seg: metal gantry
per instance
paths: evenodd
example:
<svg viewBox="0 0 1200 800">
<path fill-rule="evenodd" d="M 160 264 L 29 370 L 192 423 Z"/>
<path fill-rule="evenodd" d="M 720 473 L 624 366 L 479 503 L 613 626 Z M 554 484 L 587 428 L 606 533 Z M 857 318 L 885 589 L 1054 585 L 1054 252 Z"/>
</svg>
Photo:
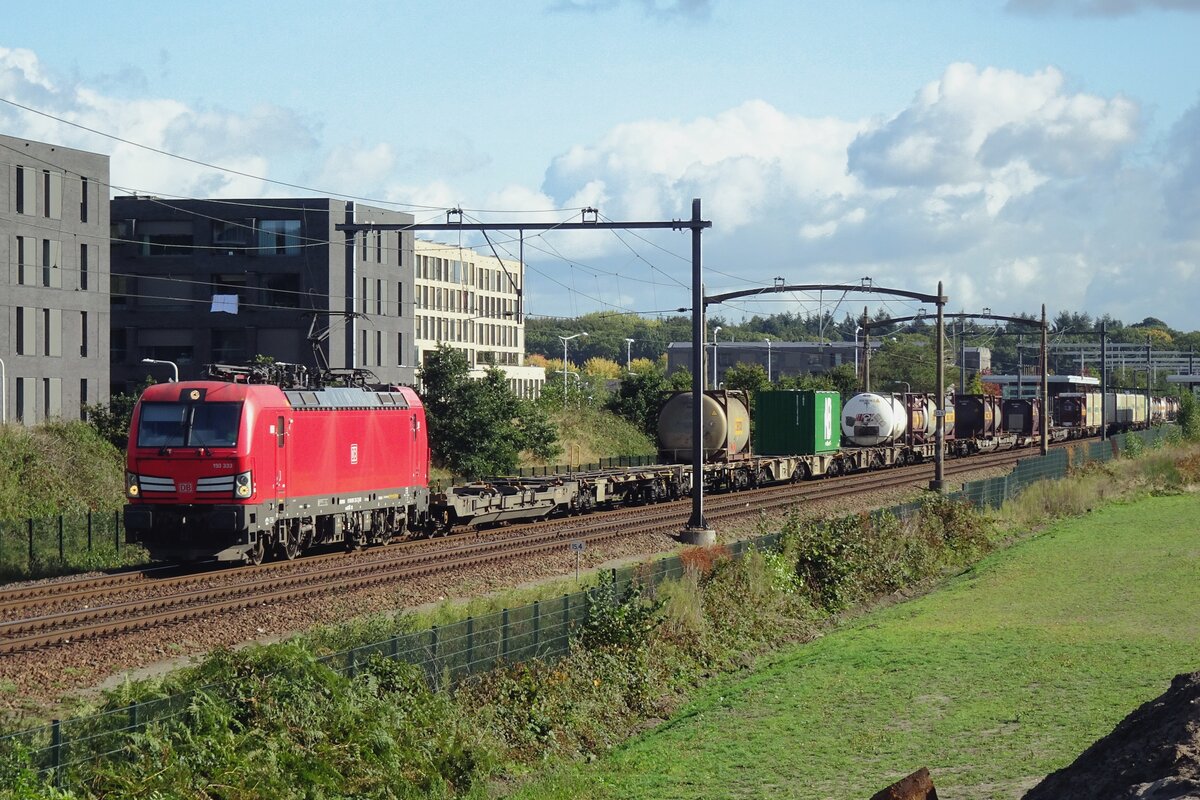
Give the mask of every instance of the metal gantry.
<svg viewBox="0 0 1200 800">
<path fill-rule="evenodd" d="M 715 541 L 715 533 L 709 529 L 703 514 L 703 449 L 700 445 L 703 431 L 702 405 L 704 374 L 702 367 L 703 313 L 703 293 L 701 251 L 701 231 L 712 226 L 711 221 L 701 219 L 701 199 L 692 200 L 692 216 L 689 220 L 600 222 L 597 209 L 587 208 L 581 212 L 582 222 L 564 223 L 501 222 L 497 223 L 462 223 L 462 209 L 453 209 L 447 212 L 447 220 L 456 215 L 459 221 L 442 223 L 357 223 L 352 221 L 334 226 L 346 234 L 348 247 L 353 247 L 354 236 L 361 231 L 473 231 L 485 234 L 490 230 L 520 231 L 523 257 L 524 231 L 612 230 L 653 229 L 690 230 L 692 234 L 692 295 L 693 395 L 695 400 L 692 420 L 693 450 L 693 506 L 691 518 L 683 534 L 684 539 L 694 543 L 709 544 Z M 518 319 L 523 318 L 523 294 L 518 294 Z"/>
</svg>

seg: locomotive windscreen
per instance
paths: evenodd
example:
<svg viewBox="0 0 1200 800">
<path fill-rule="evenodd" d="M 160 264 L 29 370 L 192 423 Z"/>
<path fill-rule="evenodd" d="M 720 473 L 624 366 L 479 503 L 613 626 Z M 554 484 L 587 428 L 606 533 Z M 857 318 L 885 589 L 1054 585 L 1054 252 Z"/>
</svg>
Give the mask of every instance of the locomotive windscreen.
<svg viewBox="0 0 1200 800">
<path fill-rule="evenodd" d="M 146 402 L 142 404 L 135 446 L 144 447 L 236 447 L 242 407 L 241 402 L 215 402 L 193 403 L 167 402 Z"/>
</svg>

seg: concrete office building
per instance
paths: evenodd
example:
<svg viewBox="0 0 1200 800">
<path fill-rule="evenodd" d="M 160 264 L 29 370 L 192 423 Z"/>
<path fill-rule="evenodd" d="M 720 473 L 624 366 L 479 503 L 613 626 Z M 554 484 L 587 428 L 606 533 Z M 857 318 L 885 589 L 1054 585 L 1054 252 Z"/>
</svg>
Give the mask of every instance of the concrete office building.
<svg viewBox="0 0 1200 800">
<path fill-rule="evenodd" d="M 316 368 L 308 333 L 313 326 L 323 358 L 332 369 L 366 368 L 382 383 L 414 384 L 417 353 L 412 302 L 414 293 L 412 232 L 366 230 L 349 239 L 334 226 L 345 223 L 411 224 L 411 215 L 331 198 L 208 200 L 176 200 L 135 196 L 112 200 L 112 380 L 114 391 L 134 389 L 149 374 L 160 380 L 171 378 L 173 366 L 143 363 L 144 358 L 172 362 L 182 379 L 199 378 L 208 363 L 242 363 L 259 355 Z"/>
<path fill-rule="evenodd" d="M 4 301 L 0 305 L 0 418 L 29 425 L 50 418 L 82 418 L 84 405 L 107 401 L 109 376 L 109 260 L 108 156 L 0 135 L 0 257 Z"/>
<path fill-rule="evenodd" d="M 482 377 L 488 367 L 495 365 L 504 372 L 513 391 L 522 397 L 537 397 L 545 380 L 545 369 L 524 365 L 523 266 L 520 262 L 481 254 L 471 249 L 421 240 L 415 240 L 415 289 L 416 343 L 421 364 L 427 353 L 444 344 L 462 351 L 467 357 L 473 377 Z"/>
</svg>

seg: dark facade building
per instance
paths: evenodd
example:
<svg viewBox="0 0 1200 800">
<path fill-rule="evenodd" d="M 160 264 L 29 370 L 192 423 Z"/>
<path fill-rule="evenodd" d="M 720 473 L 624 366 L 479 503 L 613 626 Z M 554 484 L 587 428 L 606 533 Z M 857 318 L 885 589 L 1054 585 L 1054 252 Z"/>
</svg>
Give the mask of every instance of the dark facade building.
<svg viewBox="0 0 1200 800">
<path fill-rule="evenodd" d="M 0 135 L 0 263 L 4 264 L 0 313 L 0 419 L 29 425 L 48 418 L 81 418 L 84 406 L 109 399 L 109 259 L 108 156 Z"/>
<path fill-rule="evenodd" d="M 712 386 L 714 349 L 717 372 L 717 386 L 721 383 L 724 371 L 740 363 L 761 365 L 773 381 L 785 376 L 794 376 L 825 373 L 834 367 L 844 364 L 854 365 L 858 370 L 858 361 L 861 357 L 861 346 L 851 342 L 789 342 L 760 340 L 747 342 L 729 341 L 709 342 L 705 344 L 705 375 L 707 383 Z M 691 342 L 671 342 L 667 349 L 667 375 L 681 369 L 691 370 L 692 360 Z M 879 342 L 871 341 L 872 353 L 878 349 Z"/>
<path fill-rule="evenodd" d="M 162 381 L 178 369 L 180 380 L 201 377 L 207 363 L 242 363 L 259 355 L 316 368 L 309 336 L 312 330 L 329 368 L 367 368 L 383 383 L 412 384 L 415 380 L 413 233 L 406 231 L 367 231 L 349 239 L 334 226 L 345 223 L 412 224 L 412 215 L 329 198 L 217 200 L 174 200 L 138 196 L 112 200 L 112 390 L 133 391 L 150 373 Z M 146 364 L 144 358 L 172 364 Z"/>
</svg>

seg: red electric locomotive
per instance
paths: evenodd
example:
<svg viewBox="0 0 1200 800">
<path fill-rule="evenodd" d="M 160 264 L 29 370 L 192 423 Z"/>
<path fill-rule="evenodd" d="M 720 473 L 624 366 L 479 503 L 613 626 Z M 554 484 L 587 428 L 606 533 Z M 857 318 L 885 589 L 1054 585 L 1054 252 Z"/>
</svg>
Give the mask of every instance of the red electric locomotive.
<svg viewBox="0 0 1200 800">
<path fill-rule="evenodd" d="M 268 553 L 289 560 L 312 546 L 341 543 L 351 547 L 385 542 L 427 522 L 429 503 L 428 473 L 429 455 L 424 409 L 415 391 L 406 388 L 378 391 L 359 388 L 283 389 L 273 385 L 218 381 L 197 381 L 151 385 L 138 401 L 133 414 L 127 455 L 125 523 L 127 541 L 143 544 L 154 558 L 188 561 L 207 560 L 260 562 Z"/>
</svg>

